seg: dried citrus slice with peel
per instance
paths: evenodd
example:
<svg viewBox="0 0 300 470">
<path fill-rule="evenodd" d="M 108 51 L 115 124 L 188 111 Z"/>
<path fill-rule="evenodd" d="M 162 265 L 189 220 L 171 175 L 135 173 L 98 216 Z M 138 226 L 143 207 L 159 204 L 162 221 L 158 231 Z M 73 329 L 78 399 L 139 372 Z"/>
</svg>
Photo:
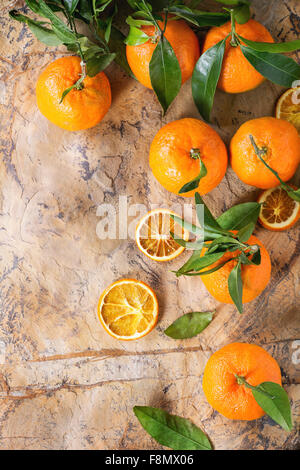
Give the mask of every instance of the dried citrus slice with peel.
<svg viewBox="0 0 300 470">
<path fill-rule="evenodd" d="M 273 231 L 282 231 L 288 229 L 296 223 L 300 217 L 300 203 L 290 198 L 286 191 L 279 186 L 262 192 L 258 200 L 262 205 L 259 217 L 259 221 L 263 227 Z"/>
<path fill-rule="evenodd" d="M 136 242 L 140 250 L 147 256 L 153 260 L 160 261 L 169 261 L 175 258 L 184 251 L 184 247 L 178 244 L 171 236 L 170 232 L 174 233 L 175 237 L 183 239 L 186 241 L 189 239 L 189 232 L 182 227 L 169 216 L 174 215 L 178 215 L 167 209 L 156 209 L 147 213 L 139 222 L 137 226 L 135 236 Z"/>
<path fill-rule="evenodd" d="M 107 332 L 113 337 L 120 340 L 136 340 L 146 335 L 153 329 L 157 322 L 158 316 L 158 304 L 156 296 L 153 290 L 146 283 L 132 279 L 123 279 L 110 285 L 102 294 L 99 300 L 98 309 L 98 314 L 100 321 Z"/>
<path fill-rule="evenodd" d="M 286 91 L 279 99 L 276 106 L 276 118 L 281 119 L 287 120 L 295 126 L 300 134 L 300 87 L 294 87 L 296 88 L 291 88 Z"/>
</svg>

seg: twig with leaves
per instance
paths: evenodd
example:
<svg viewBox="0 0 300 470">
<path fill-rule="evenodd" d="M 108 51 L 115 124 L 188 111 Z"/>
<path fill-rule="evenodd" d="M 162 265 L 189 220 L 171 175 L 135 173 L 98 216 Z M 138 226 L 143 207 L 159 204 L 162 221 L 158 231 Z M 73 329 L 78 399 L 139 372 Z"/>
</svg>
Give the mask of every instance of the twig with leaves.
<svg viewBox="0 0 300 470">
<path fill-rule="evenodd" d="M 15 10 L 10 11 L 10 15 L 13 19 L 26 24 L 38 40 L 49 46 L 65 45 L 69 51 L 74 52 L 80 56 L 82 71 L 78 80 L 62 93 L 61 102 L 73 88 L 82 89 L 84 85 L 84 80 L 87 75 L 93 77 L 103 70 L 114 60 L 129 72 L 129 68 L 126 60 L 125 47 L 123 43 L 124 37 L 112 24 L 113 18 L 117 11 L 116 3 L 111 12 L 107 13 L 107 8 L 114 4 L 113 0 L 24 0 L 31 11 L 44 19 L 39 21 L 22 14 Z M 76 23 L 79 19 L 88 25 L 93 36 L 93 41 L 78 33 Z M 62 14 L 66 22 L 57 14 Z"/>
<path fill-rule="evenodd" d="M 180 269 L 175 272 L 177 277 L 182 275 L 189 276 L 201 276 L 210 274 L 220 269 L 227 263 L 234 261 L 234 266 L 231 271 L 228 280 L 228 287 L 230 295 L 239 312 L 243 313 L 243 304 L 242 300 L 243 294 L 242 269 L 242 265 L 259 265 L 261 262 L 261 253 L 259 245 L 247 243 L 254 230 L 260 211 L 261 204 L 255 202 L 240 204 L 230 209 L 217 219 L 215 219 L 203 201 L 200 195 L 196 192 L 195 197 L 196 208 L 199 224 L 203 224 L 202 228 L 190 224 L 177 216 L 171 216 L 174 220 L 197 237 L 195 241 L 191 242 L 187 242 L 178 238 L 172 233 L 171 234 L 177 243 L 194 252 L 190 258 Z M 225 253 L 232 253 L 232 256 L 222 261 Z M 203 248 L 205 249 L 205 253 L 201 255 Z M 219 261 L 217 265 L 214 264 Z"/>
</svg>

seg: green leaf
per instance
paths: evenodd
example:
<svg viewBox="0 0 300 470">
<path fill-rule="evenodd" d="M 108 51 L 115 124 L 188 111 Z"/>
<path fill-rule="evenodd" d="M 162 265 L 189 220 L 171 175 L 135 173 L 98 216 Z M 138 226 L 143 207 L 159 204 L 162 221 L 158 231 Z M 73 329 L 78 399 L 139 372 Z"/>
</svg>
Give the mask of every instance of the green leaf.
<svg viewBox="0 0 300 470">
<path fill-rule="evenodd" d="M 183 265 L 176 273 L 177 277 L 181 275 L 184 275 L 191 271 L 199 271 L 209 266 L 217 261 L 224 256 L 224 252 L 215 253 L 209 254 L 205 254 L 204 256 L 200 256 L 200 253 L 195 251 L 189 261 Z M 197 253 L 195 256 L 193 255 Z"/>
<path fill-rule="evenodd" d="M 238 239 L 240 242 L 245 243 L 248 241 L 254 230 L 256 223 L 251 222 L 238 231 Z"/>
<path fill-rule="evenodd" d="M 65 6 L 68 10 L 71 15 L 73 14 L 78 4 L 79 0 L 64 0 L 64 2 L 63 2 Z"/>
<path fill-rule="evenodd" d="M 144 406 L 135 406 L 133 410 L 140 423 L 147 432 L 160 444 L 175 450 L 211 450 L 212 447 L 206 435 L 196 426 L 188 420 L 175 415 L 172 415 L 161 409 Z"/>
<path fill-rule="evenodd" d="M 225 39 L 217 43 L 202 54 L 196 64 L 192 77 L 192 92 L 194 101 L 201 115 L 205 120 L 209 121 L 211 109 L 213 105 L 214 97 L 221 70 L 225 50 L 226 38 Z"/>
<path fill-rule="evenodd" d="M 218 13 L 195 10 L 190 9 L 183 5 L 176 6 L 172 6 L 168 9 L 170 13 L 175 13 L 178 17 L 182 18 L 199 27 L 205 27 L 220 26 L 226 23 L 230 19 L 230 15 L 227 13 Z"/>
<path fill-rule="evenodd" d="M 96 55 L 92 57 L 86 61 L 87 73 L 88 76 L 93 77 L 103 70 L 108 67 L 113 60 L 115 59 L 116 55 L 117 54 L 107 53 L 105 54 L 101 53 L 103 54 Z"/>
<path fill-rule="evenodd" d="M 227 231 L 222 229 L 218 222 L 217 222 L 204 202 L 199 193 L 195 193 L 195 200 L 197 215 L 200 224 L 202 225 L 202 209 L 203 211 L 203 218 L 204 232 L 205 236 L 208 234 L 213 235 L 211 234 L 215 234 L 218 236 L 223 235 L 227 235 L 228 233 Z"/>
<path fill-rule="evenodd" d="M 164 332 L 168 336 L 174 339 L 182 339 L 191 338 L 198 335 L 200 333 L 211 323 L 213 316 L 213 312 L 192 312 L 184 315 L 179 318 L 168 327 Z"/>
<path fill-rule="evenodd" d="M 114 25 L 112 25 L 109 43 L 108 44 L 111 52 L 116 54 L 115 61 L 128 75 L 134 77 L 127 61 L 126 54 L 126 46 L 124 42 L 125 37 L 122 32 L 117 29 Z"/>
<path fill-rule="evenodd" d="M 170 232 L 171 237 L 181 246 L 182 246 L 189 250 L 198 250 L 202 249 L 203 244 L 203 240 L 199 240 L 195 242 L 189 242 L 177 237 L 173 232 Z"/>
<path fill-rule="evenodd" d="M 292 59 L 283 55 L 266 52 L 260 52 L 245 46 L 240 45 L 241 49 L 245 57 L 255 69 L 265 77 L 274 83 L 288 88 L 292 87 L 293 82 L 300 79 L 300 66 Z"/>
<path fill-rule="evenodd" d="M 187 262 L 176 272 L 176 276 L 178 277 L 186 272 L 193 270 L 193 263 L 200 258 L 202 249 L 197 251 L 194 251 L 193 253 Z"/>
<path fill-rule="evenodd" d="M 196 235 L 204 236 L 203 235 L 203 229 L 192 224 L 175 215 L 171 214 L 170 217 L 182 227 L 192 233 Z"/>
<path fill-rule="evenodd" d="M 294 200 L 298 202 L 300 202 L 300 189 L 296 190 L 291 189 L 287 189 L 288 185 L 282 185 L 283 189 L 285 189 L 288 195 Z"/>
<path fill-rule="evenodd" d="M 149 65 L 150 77 L 152 86 L 165 113 L 168 108 L 177 95 L 180 89 L 182 80 L 181 75 L 181 70 L 175 53 L 171 45 L 164 35 L 162 36 L 159 41 L 154 51 Z"/>
<path fill-rule="evenodd" d="M 217 218 L 218 223 L 223 229 L 230 230 L 240 230 L 246 226 L 251 222 L 256 224 L 259 214 L 260 214 L 261 204 L 254 202 L 249 202 L 236 205 L 232 207 Z"/>
<path fill-rule="evenodd" d="M 58 16 L 48 7 L 44 0 L 39 0 L 39 2 L 36 0 L 25 0 L 30 9 L 41 16 L 49 19 L 52 25 L 53 30 L 57 36 L 63 43 L 67 44 L 76 42 L 76 36 Z"/>
<path fill-rule="evenodd" d="M 251 389 L 254 397 L 256 401 L 267 414 L 286 431 L 291 431 L 293 426 L 292 422 L 290 402 L 287 394 L 283 388 L 279 384 L 271 382 L 265 382 Z"/>
<path fill-rule="evenodd" d="M 134 46 L 143 44 L 149 41 L 149 36 L 140 29 L 135 26 L 131 25 L 130 28 L 129 33 L 126 39 L 125 40 L 125 44 L 126 44 L 130 46 Z"/>
<path fill-rule="evenodd" d="M 15 9 L 9 12 L 10 17 L 22 23 L 26 23 L 31 31 L 36 37 L 40 41 L 49 46 L 58 46 L 64 43 L 55 35 L 54 31 L 53 31 L 48 28 L 44 26 L 44 23 L 33 20 L 25 15 L 19 14 Z"/>
<path fill-rule="evenodd" d="M 249 20 L 251 17 L 251 13 L 250 8 L 248 4 L 243 4 L 234 8 L 234 17 L 237 23 L 240 24 L 244 24 L 249 21 Z"/>
<path fill-rule="evenodd" d="M 179 194 L 188 192 L 198 188 L 200 180 L 207 175 L 207 170 L 201 158 L 199 158 L 200 166 L 200 171 L 198 176 L 191 181 L 187 183 L 179 190 Z"/>
<path fill-rule="evenodd" d="M 243 287 L 241 273 L 241 263 L 242 262 L 238 261 L 237 265 L 233 268 L 229 275 L 228 280 L 228 287 L 230 295 L 239 312 L 242 313 L 243 311 L 242 295 Z"/>
<path fill-rule="evenodd" d="M 292 52 L 300 49 L 300 39 L 295 40 L 283 43 L 278 43 L 258 42 L 252 41 L 243 37 L 239 35 L 238 34 L 239 39 L 245 43 L 246 45 L 255 50 L 260 52 L 281 53 L 288 52 Z"/>
</svg>

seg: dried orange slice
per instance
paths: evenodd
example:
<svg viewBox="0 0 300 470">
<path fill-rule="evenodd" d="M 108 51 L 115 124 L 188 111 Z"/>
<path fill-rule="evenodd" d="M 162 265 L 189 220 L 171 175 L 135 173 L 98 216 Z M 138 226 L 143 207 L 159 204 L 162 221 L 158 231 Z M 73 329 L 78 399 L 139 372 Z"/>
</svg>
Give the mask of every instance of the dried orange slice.
<svg viewBox="0 0 300 470">
<path fill-rule="evenodd" d="M 136 242 L 140 250 L 147 256 L 153 260 L 160 261 L 169 261 L 175 258 L 184 251 L 184 247 L 175 242 L 175 241 L 170 234 L 171 231 L 175 234 L 175 238 L 180 238 L 186 241 L 189 239 L 189 232 L 183 228 L 170 217 L 170 215 L 178 215 L 167 209 L 156 209 L 147 213 L 139 222 L 137 226 L 135 236 Z"/>
<path fill-rule="evenodd" d="M 290 198 L 286 191 L 279 186 L 278 187 L 272 188 L 262 192 L 258 200 L 262 205 L 259 217 L 259 223 L 266 228 L 273 231 L 282 231 L 288 229 L 296 223 L 300 217 L 300 203 Z"/>
<path fill-rule="evenodd" d="M 158 304 L 156 296 L 153 290 L 146 284 L 140 281 L 133 279 L 122 279 L 110 285 L 102 294 L 99 300 L 98 309 L 98 314 L 100 321 L 107 332 L 113 337 L 120 340 L 136 340 L 146 335 L 153 329 L 157 322 L 158 316 Z"/>
<path fill-rule="evenodd" d="M 295 126 L 300 134 L 300 87 L 294 87 L 296 88 L 291 88 L 284 92 L 278 101 L 276 107 L 276 118 L 286 120 L 290 122 Z"/>
</svg>

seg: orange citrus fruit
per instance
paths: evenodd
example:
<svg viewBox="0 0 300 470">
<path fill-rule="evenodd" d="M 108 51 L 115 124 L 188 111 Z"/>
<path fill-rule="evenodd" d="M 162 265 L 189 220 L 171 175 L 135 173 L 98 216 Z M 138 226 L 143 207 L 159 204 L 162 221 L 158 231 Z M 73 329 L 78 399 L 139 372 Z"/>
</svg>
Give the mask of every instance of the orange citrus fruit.
<svg viewBox="0 0 300 470">
<path fill-rule="evenodd" d="M 227 167 L 227 150 L 220 136 L 207 124 L 199 120 L 190 118 L 186 118 L 169 123 L 161 128 L 156 135 L 151 145 L 149 159 L 150 166 L 155 177 L 164 188 L 173 193 L 178 194 L 180 189 L 186 184 L 198 176 L 200 171 L 200 165 L 199 156 L 207 169 L 207 174 L 200 181 L 198 188 L 180 195 L 187 197 L 191 196 L 197 191 L 202 195 L 207 193 L 217 186 L 224 177 Z"/>
<path fill-rule="evenodd" d="M 243 303 L 249 302 L 256 298 L 265 288 L 270 280 L 271 272 L 271 264 L 269 255 L 266 249 L 260 240 L 256 236 L 251 236 L 247 242 L 250 246 L 257 245 L 260 247 L 261 257 L 261 263 L 258 265 L 250 265 L 242 264 L 241 269 L 241 273 L 243 284 L 243 294 L 242 299 Z M 226 303 L 233 304 L 228 288 L 228 278 L 230 273 L 237 263 L 237 260 L 232 260 L 215 272 L 201 276 L 202 281 L 207 289 L 214 298 L 221 302 Z M 209 269 L 219 266 L 223 262 L 236 256 L 239 254 L 239 250 L 232 252 L 226 252 L 222 258 L 210 266 Z M 205 254 L 207 248 L 202 248 L 201 257 Z"/>
<path fill-rule="evenodd" d="M 146 335 L 155 327 L 158 317 L 158 304 L 156 296 L 153 290 L 146 284 L 140 281 L 133 279 L 123 279 L 113 283 L 107 287 L 100 297 L 98 305 L 98 313 L 99 319 L 106 331 L 113 337 L 120 340 L 136 340 Z"/>
<path fill-rule="evenodd" d="M 39 77 L 36 87 L 37 104 L 41 113 L 53 123 L 62 128 L 71 131 L 76 131 L 90 128 L 98 124 L 103 118 L 109 109 L 111 104 L 111 90 L 109 80 L 103 72 L 98 73 L 96 76 L 92 77 L 87 76 L 84 80 L 82 89 L 72 89 L 64 98 L 62 102 L 60 102 L 64 91 L 76 83 L 82 72 L 80 62 L 80 58 L 76 56 L 67 56 L 56 60 L 48 65 L 44 70 Z"/>
<path fill-rule="evenodd" d="M 274 382 L 281 385 L 281 373 L 279 365 L 273 357 L 266 351 L 257 345 L 244 343 L 232 343 L 222 348 L 213 354 L 209 359 L 204 370 L 203 383 L 203 391 L 210 405 L 225 417 L 236 420 L 253 420 L 262 417 L 265 413 L 257 403 L 253 396 L 252 390 L 243 385 L 238 384 L 236 376 L 243 377 L 251 386 L 256 386 L 264 382 Z"/>
<path fill-rule="evenodd" d="M 299 134 L 300 132 L 300 86 L 297 87 L 288 89 L 289 90 L 285 91 L 279 99 L 276 106 L 276 118 L 286 120 L 293 124 L 296 128 Z"/>
<path fill-rule="evenodd" d="M 285 190 L 284 191 L 280 186 L 263 191 L 258 198 L 258 202 L 262 204 L 260 214 L 258 219 L 262 226 L 272 231 L 282 231 L 288 229 L 294 225 L 300 219 L 300 203 L 292 199 Z M 293 189 L 297 189 L 294 186 Z"/>
<path fill-rule="evenodd" d="M 188 25 L 182 20 L 172 20 L 168 21 L 164 35 L 171 45 L 178 60 L 182 76 L 182 83 L 188 80 L 192 75 L 196 63 L 200 55 L 199 43 L 196 35 Z M 154 51 L 157 45 L 154 38 L 155 30 L 155 26 L 142 26 L 142 31 L 149 36 L 149 41 L 143 44 L 134 46 L 126 45 L 126 52 L 128 63 L 133 73 L 139 82 L 148 88 L 152 89 L 149 69 L 149 65 Z M 163 23 L 158 21 L 159 26 L 163 29 Z"/>
<path fill-rule="evenodd" d="M 189 232 L 183 228 L 170 217 L 171 214 L 178 215 L 167 209 L 156 209 L 147 213 L 139 222 L 136 229 L 135 239 L 139 249 L 147 256 L 151 259 L 157 261 L 168 261 L 172 260 L 178 256 L 184 251 L 184 247 L 180 245 L 174 240 L 170 233 L 171 231 L 175 236 L 174 238 L 180 238 L 186 241 L 189 239 Z"/>
<path fill-rule="evenodd" d="M 244 56 L 239 46 L 232 46 L 230 42 L 232 37 L 229 37 L 226 42 L 226 47 L 220 76 L 218 84 L 218 88 L 228 93 L 241 93 L 255 88 L 263 82 L 264 78 L 248 61 Z M 243 24 L 236 24 L 236 33 L 246 39 L 258 42 L 274 42 L 272 36 L 264 26 L 251 18 L 249 21 Z M 207 34 L 204 42 L 203 51 L 204 52 L 225 38 L 231 31 L 231 22 L 228 22 L 221 26 L 211 28 Z"/>
<path fill-rule="evenodd" d="M 294 126 L 286 121 L 272 117 L 264 117 L 256 119 L 250 120 L 241 125 L 241 126 L 233 137 L 230 144 L 231 160 L 231 164 L 233 169 L 239 178 L 245 183 L 262 189 L 266 189 L 278 186 L 279 182 L 277 177 L 271 172 L 257 156 L 250 140 L 250 135 L 252 135 L 257 146 L 265 151 L 263 158 L 270 167 L 277 172 L 283 181 L 287 181 L 292 178 L 300 162 L 300 138 Z"/>
</svg>

